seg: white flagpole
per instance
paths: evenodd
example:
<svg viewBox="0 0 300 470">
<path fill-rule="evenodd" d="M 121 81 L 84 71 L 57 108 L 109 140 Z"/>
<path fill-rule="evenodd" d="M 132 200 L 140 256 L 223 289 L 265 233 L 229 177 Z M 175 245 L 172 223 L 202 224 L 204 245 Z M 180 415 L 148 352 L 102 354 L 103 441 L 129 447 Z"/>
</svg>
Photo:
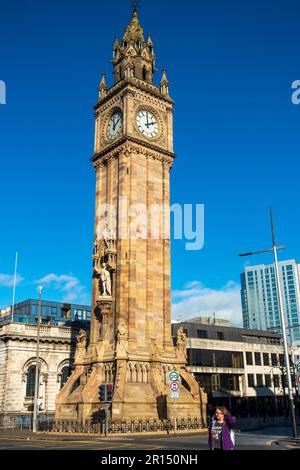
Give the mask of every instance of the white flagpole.
<svg viewBox="0 0 300 470">
<path fill-rule="evenodd" d="M 14 318 L 14 314 L 15 298 L 16 282 L 17 272 L 18 256 L 18 252 L 16 252 L 15 265 L 14 279 L 13 288 L 12 308 L 11 322 L 12 321 L 13 323 Z"/>
</svg>

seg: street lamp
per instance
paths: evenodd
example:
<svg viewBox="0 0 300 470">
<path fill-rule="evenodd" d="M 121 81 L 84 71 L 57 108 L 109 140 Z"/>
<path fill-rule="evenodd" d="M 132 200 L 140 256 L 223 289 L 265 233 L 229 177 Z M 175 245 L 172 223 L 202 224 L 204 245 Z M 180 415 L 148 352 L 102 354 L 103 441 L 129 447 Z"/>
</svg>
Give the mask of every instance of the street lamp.
<svg viewBox="0 0 300 470">
<path fill-rule="evenodd" d="M 38 406 L 39 384 L 39 348 L 40 332 L 41 314 L 42 292 L 43 286 L 39 286 L 38 291 L 39 289 L 39 305 L 38 310 L 37 331 L 37 341 L 36 360 L 35 381 L 34 405 L 33 416 L 33 433 L 37 432 L 37 424 Z"/>
<path fill-rule="evenodd" d="M 284 315 L 283 300 L 280 283 L 277 250 L 285 248 L 284 246 L 277 247 L 276 244 L 274 226 L 273 221 L 272 208 L 270 208 L 270 215 L 272 235 L 272 240 L 273 248 L 256 252 L 251 252 L 238 255 L 241 256 L 249 256 L 273 251 L 274 256 L 275 270 L 275 274 L 279 307 L 280 318 L 283 337 L 284 351 L 286 367 L 288 387 L 289 400 L 290 404 L 290 409 L 292 420 L 293 433 L 293 437 L 296 438 L 297 436 L 297 427 L 296 423 L 294 402 L 292 388 L 292 383 L 290 367 L 288 349 L 285 317 Z"/>
</svg>

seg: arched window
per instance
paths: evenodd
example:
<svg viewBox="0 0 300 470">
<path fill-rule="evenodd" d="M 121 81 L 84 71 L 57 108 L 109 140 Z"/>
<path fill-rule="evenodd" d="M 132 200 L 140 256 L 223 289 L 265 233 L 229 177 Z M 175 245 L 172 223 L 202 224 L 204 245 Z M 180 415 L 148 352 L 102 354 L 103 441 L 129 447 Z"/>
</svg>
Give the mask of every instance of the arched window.
<svg viewBox="0 0 300 470">
<path fill-rule="evenodd" d="M 61 373 L 60 388 L 62 389 L 63 387 L 67 381 L 71 373 L 70 367 L 66 366 L 62 368 Z"/>
<path fill-rule="evenodd" d="M 143 75 L 143 80 L 146 80 L 146 68 L 144 65 L 142 73 Z"/>
<path fill-rule="evenodd" d="M 36 367 L 35 365 L 31 365 L 28 369 L 27 374 L 26 392 L 26 396 L 29 397 L 34 397 L 35 389 L 35 381 Z"/>
</svg>

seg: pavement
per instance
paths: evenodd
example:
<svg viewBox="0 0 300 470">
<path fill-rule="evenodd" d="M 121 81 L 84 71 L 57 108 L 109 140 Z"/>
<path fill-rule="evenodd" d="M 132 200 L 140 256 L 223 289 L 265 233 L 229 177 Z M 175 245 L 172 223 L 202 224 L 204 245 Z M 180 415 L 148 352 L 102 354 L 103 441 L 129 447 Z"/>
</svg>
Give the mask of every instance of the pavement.
<svg viewBox="0 0 300 470">
<path fill-rule="evenodd" d="M 177 435 L 164 433 L 147 433 L 114 435 L 110 435 L 106 437 L 101 435 L 86 435 L 33 433 L 29 431 L 17 431 L 10 430 L 6 431 L 0 431 L 0 450 L 95 450 L 100 451 L 121 450 L 125 451 L 140 450 L 148 450 L 152 451 L 161 450 L 208 450 L 207 437 L 207 430 L 185 433 L 179 432 Z M 248 432 L 236 432 L 236 446 L 238 450 L 291 450 L 300 449 L 300 439 L 295 440 L 288 435 L 286 427 L 276 429 L 267 429 Z"/>
<path fill-rule="evenodd" d="M 86 433 L 68 433 L 50 432 L 52 433 L 44 432 L 40 432 L 34 433 L 29 430 L 22 430 L 19 429 L 15 430 L 0 431 L 0 440 L 3 438 L 7 439 L 40 440 L 51 440 L 70 441 L 86 439 L 89 440 L 94 440 L 105 439 L 133 437 L 174 437 L 174 431 L 168 432 L 164 431 L 128 433 L 113 433 L 106 437 L 104 434 Z M 181 430 L 176 433 L 177 438 L 188 435 L 207 435 L 208 432 L 206 428 L 205 429 L 193 430 Z"/>
</svg>

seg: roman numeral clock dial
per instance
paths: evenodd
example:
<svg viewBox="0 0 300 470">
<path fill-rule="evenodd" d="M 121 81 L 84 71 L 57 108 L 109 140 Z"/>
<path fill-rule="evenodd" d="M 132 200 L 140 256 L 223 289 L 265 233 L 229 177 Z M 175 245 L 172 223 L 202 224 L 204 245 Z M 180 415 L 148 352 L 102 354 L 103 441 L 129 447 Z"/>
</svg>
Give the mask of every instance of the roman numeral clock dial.
<svg viewBox="0 0 300 470">
<path fill-rule="evenodd" d="M 111 117 L 108 125 L 107 132 L 107 137 L 110 141 L 114 140 L 121 131 L 122 130 L 123 118 L 122 114 L 120 111 L 116 111 Z"/>
<path fill-rule="evenodd" d="M 156 117 L 150 112 L 146 110 L 142 110 L 137 113 L 136 120 L 137 127 L 140 133 L 146 137 L 150 139 L 155 139 L 158 135 L 158 125 Z"/>
</svg>

